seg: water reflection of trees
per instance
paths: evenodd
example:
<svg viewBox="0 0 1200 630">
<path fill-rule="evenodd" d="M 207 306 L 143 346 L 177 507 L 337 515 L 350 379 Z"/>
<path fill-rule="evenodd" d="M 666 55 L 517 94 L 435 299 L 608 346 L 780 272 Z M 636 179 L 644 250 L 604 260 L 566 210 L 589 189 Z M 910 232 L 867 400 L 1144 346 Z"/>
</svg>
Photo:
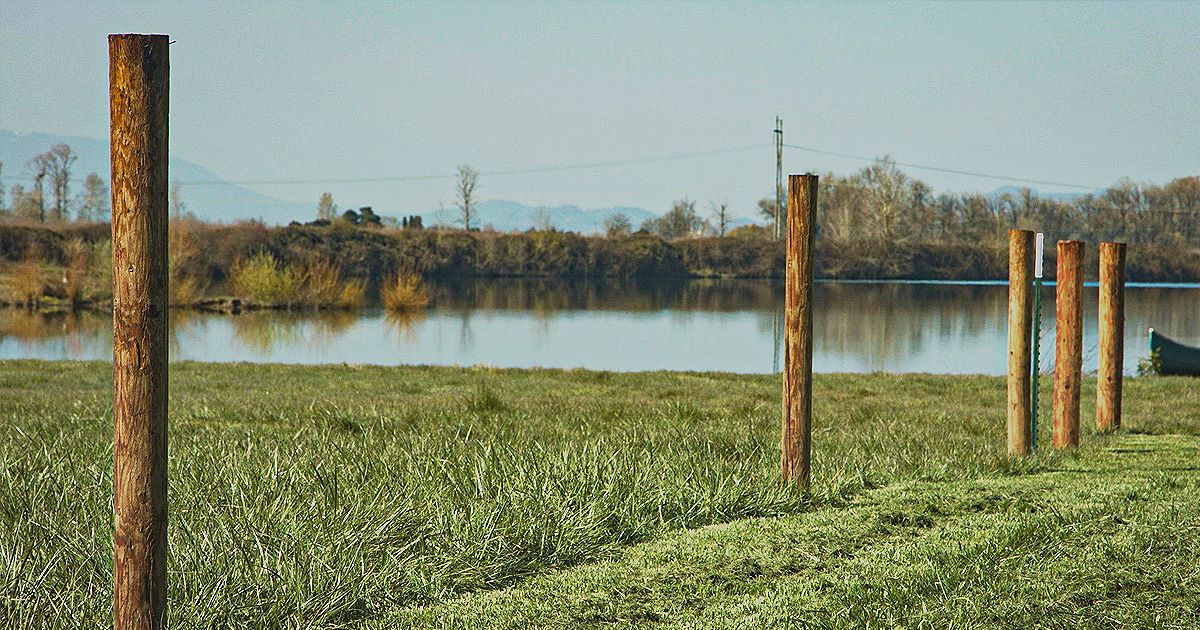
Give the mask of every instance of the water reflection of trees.
<svg viewBox="0 0 1200 630">
<path fill-rule="evenodd" d="M 818 350 L 854 356 L 871 367 L 881 369 L 893 359 L 911 354 L 933 339 L 950 337 L 969 338 L 1004 328 L 1007 316 L 1007 286 L 904 285 L 886 284 L 821 284 L 815 292 L 814 317 L 815 344 Z"/>
<path fill-rule="evenodd" d="M 107 339 L 100 351 L 111 353 L 111 318 L 106 314 L 87 310 L 49 313 L 23 309 L 3 308 L 0 312 L 0 343 L 10 339 L 27 348 L 37 345 L 58 341 L 62 343 L 62 353 L 69 358 L 91 358 L 89 350 L 99 337 Z"/>
<path fill-rule="evenodd" d="M 868 284 L 818 284 L 815 293 L 814 332 L 817 350 L 853 356 L 874 368 L 893 365 L 896 359 L 913 354 L 937 339 L 975 339 L 990 334 L 1003 337 L 1007 335 L 1008 286 Z M 1200 290 L 1152 288 L 1130 288 L 1126 295 L 1126 337 L 1130 340 L 1144 338 L 1146 328 L 1152 326 L 1200 342 Z M 1042 325 L 1045 366 L 1053 363 L 1054 286 L 1043 288 L 1042 305 Z M 1088 286 L 1084 293 L 1085 344 L 1094 347 L 1098 312 L 1098 289 Z M 763 315 L 760 327 L 782 326 L 781 318 Z"/>
<path fill-rule="evenodd" d="M 1200 343 L 1200 289 L 1190 289 L 1136 288 L 1126 290 L 1126 334 L 1145 335 L 1147 328 L 1152 327 L 1176 338 L 1191 343 Z M 1094 290 L 1086 291 L 1092 299 L 1085 306 L 1090 316 L 1095 316 L 1096 308 Z"/>
<path fill-rule="evenodd" d="M 958 347 L 978 341 L 980 352 L 996 352 L 1007 332 L 1007 286 L 819 283 L 815 288 L 814 329 L 817 352 L 849 357 L 867 367 L 904 370 L 904 358 L 931 347 Z M 435 309 L 451 314 L 461 325 L 460 347 L 471 348 L 471 317 L 477 309 L 534 313 L 545 325 L 543 335 L 558 313 L 591 311 L 666 312 L 681 319 L 695 318 L 700 312 L 748 312 L 758 319 L 758 334 L 781 342 L 783 311 L 783 285 L 764 280 L 639 282 L 484 279 L 436 287 Z M 359 312 L 297 312 L 261 311 L 232 316 L 173 309 L 170 313 L 172 355 L 180 356 L 186 348 L 212 343 L 215 332 L 231 328 L 235 341 L 254 353 L 271 354 L 302 346 L 320 351 L 335 346 L 364 314 Z M 111 316 L 104 312 L 45 313 L 0 308 L 0 342 L 17 343 L 16 356 L 106 359 L 112 355 Z M 1132 349 L 1145 342 L 1145 328 L 1152 326 L 1187 343 L 1200 343 L 1200 289 L 1129 288 L 1126 303 L 1126 335 Z M 428 313 L 421 311 L 405 314 L 387 314 L 373 334 L 412 342 Z M 1043 367 L 1053 364 L 1054 286 L 1047 286 L 1043 294 Z M 1091 358 L 1096 334 L 1097 288 L 1085 288 L 1085 354 Z M 724 334 L 719 323 L 705 329 L 707 334 Z"/>
<path fill-rule="evenodd" d="M 275 349 L 303 346 L 318 350 L 328 347 L 358 321 L 359 314 L 352 311 L 334 311 L 300 312 L 261 310 L 229 316 L 235 340 L 244 346 L 261 354 L 265 354 Z"/>
<path fill-rule="evenodd" d="M 414 310 L 396 311 L 384 311 L 384 321 L 389 331 L 400 341 L 415 341 L 417 327 L 426 317 L 426 312 L 423 308 Z"/>
<path fill-rule="evenodd" d="M 584 280 L 509 278 L 475 278 L 454 282 L 441 282 L 433 287 L 434 304 L 440 309 L 463 310 L 485 309 L 530 311 L 539 314 L 570 310 L 647 312 L 670 309 L 676 310 L 730 312 L 770 308 L 772 301 L 784 299 L 782 283 L 760 280 L 741 280 L 619 279 L 603 278 Z"/>
</svg>

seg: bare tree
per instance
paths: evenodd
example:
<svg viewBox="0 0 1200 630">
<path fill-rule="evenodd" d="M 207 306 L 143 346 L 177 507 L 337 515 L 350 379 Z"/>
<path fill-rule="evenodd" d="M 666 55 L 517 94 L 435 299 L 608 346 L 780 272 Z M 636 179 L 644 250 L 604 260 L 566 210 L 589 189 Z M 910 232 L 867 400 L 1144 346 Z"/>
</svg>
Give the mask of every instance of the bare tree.
<svg viewBox="0 0 1200 630">
<path fill-rule="evenodd" d="M 20 184 L 15 184 L 10 188 L 11 210 L 16 217 L 28 220 L 40 220 L 39 209 L 35 193 L 31 191 L 27 192 L 24 186 Z"/>
<path fill-rule="evenodd" d="M 603 224 L 604 229 L 607 236 L 611 237 L 629 235 L 632 231 L 632 223 L 626 214 L 618 212 L 604 219 Z"/>
<path fill-rule="evenodd" d="M 653 232 L 666 239 L 676 239 L 691 236 L 701 229 L 701 222 L 695 212 L 695 202 L 685 198 L 673 203 L 671 210 L 654 221 Z"/>
<path fill-rule="evenodd" d="M 337 207 L 330 192 L 323 192 L 319 199 L 318 206 L 318 219 L 329 220 L 333 220 L 337 215 Z"/>
<path fill-rule="evenodd" d="M 773 224 L 777 213 L 777 200 L 773 197 L 764 197 L 758 201 L 757 205 L 761 216 L 769 222 L 769 224 Z"/>
<path fill-rule="evenodd" d="M 33 203 L 36 204 L 36 215 L 39 222 L 45 222 L 45 210 L 43 188 L 43 182 L 49 168 L 49 159 L 48 154 L 44 153 L 34 156 L 28 163 L 28 168 L 33 172 L 34 188 L 31 194 Z"/>
<path fill-rule="evenodd" d="M 187 206 L 183 199 L 181 192 L 181 185 L 177 182 L 173 182 L 170 191 L 170 200 L 171 218 L 176 221 L 184 219 L 187 212 Z"/>
<path fill-rule="evenodd" d="M 85 190 L 79 201 L 78 213 L 77 218 L 81 221 L 92 221 L 103 220 L 109 215 L 109 191 L 103 179 L 97 173 L 90 173 L 85 180 Z"/>
<path fill-rule="evenodd" d="M 470 231 L 471 223 L 475 213 L 477 200 L 475 196 L 479 173 L 467 165 L 460 165 L 458 169 L 458 177 L 456 192 L 458 197 L 457 204 L 460 215 L 460 220 L 465 231 Z"/>
<path fill-rule="evenodd" d="M 61 143 L 54 145 L 51 149 L 41 156 L 42 160 L 43 172 L 49 175 L 55 200 L 52 218 L 56 223 L 69 219 L 70 185 L 71 169 L 78 157 L 69 145 Z"/>
<path fill-rule="evenodd" d="M 909 204 L 907 196 L 908 178 L 896 165 L 890 156 L 885 156 L 861 170 L 857 176 L 858 182 L 863 188 L 870 205 L 867 210 L 873 220 L 875 235 L 885 242 L 890 242 L 898 233 L 904 210 Z"/>
<path fill-rule="evenodd" d="M 553 225 L 549 213 L 545 207 L 540 206 L 535 209 L 533 216 L 532 223 L 533 230 L 541 231 L 548 231 L 553 230 Z"/>
<path fill-rule="evenodd" d="M 728 203 L 725 199 L 718 202 L 710 202 L 709 204 L 713 219 L 715 228 L 717 235 L 722 237 L 726 235 L 730 219 L 728 215 Z"/>
</svg>

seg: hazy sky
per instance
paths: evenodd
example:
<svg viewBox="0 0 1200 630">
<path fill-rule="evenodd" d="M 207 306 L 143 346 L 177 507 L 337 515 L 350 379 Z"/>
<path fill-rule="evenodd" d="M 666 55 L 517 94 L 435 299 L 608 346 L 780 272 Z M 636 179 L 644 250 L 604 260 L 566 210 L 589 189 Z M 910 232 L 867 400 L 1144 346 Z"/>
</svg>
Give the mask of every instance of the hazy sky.
<svg viewBox="0 0 1200 630">
<path fill-rule="evenodd" d="M 73 3 L 0 1 L 0 128 L 107 137 L 107 32 L 166 32 L 177 42 L 171 46 L 171 145 L 173 154 L 200 163 L 228 180 L 324 180 L 447 174 L 464 162 L 482 171 L 480 195 L 534 204 L 635 205 L 661 212 L 674 198 L 728 199 L 742 215 L 774 187 L 772 123 L 781 114 L 787 142 L 833 151 L 1012 176 L 1102 186 L 1123 176 L 1158 182 L 1200 171 L 1200 3 L 1041 4 L 471 3 Z M 373 205 L 388 214 L 452 203 L 452 181 L 426 181 L 249 186 L 279 198 L 314 201 L 327 189 L 344 205 Z M 486 175 L 493 171 L 619 160 L 754 146 L 742 151 L 643 164 L 513 175 Z M 785 170 L 852 172 L 863 162 L 791 149 L 785 153 Z M 938 189 L 990 190 L 1005 182 L 908 169 Z"/>
</svg>

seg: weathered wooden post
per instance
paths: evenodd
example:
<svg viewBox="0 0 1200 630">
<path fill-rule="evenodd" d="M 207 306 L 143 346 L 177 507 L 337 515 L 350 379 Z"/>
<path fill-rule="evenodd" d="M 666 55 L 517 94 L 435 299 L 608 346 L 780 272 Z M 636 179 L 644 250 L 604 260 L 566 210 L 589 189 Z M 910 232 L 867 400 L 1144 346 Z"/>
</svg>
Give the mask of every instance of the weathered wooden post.
<svg viewBox="0 0 1200 630">
<path fill-rule="evenodd" d="M 1096 424 L 1099 431 L 1109 431 L 1120 428 L 1123 379 L 1124 311 L 1125 260 L 1126 244 L 1104 242 L 1100 246 L 1099 301 L 1099 362 L 1097 380 Z"/>
<path fill-rule="evenodd" d="M 1056 290 L 1056 343 L 1053 416 L 1053 445 L 1060 448 L 1078 445 L 1080 428 L 1079 424 L 1082 359 L 1082 299 L 1084 243 L 1080 241 L 1058 241 L 1057 247 Z"/>
<path fill-rule="evenodd" d="M 113 249 L 114 411 L 114 583 L 113 602 L 114 626 L 118 629 L 153 629 L 165 627 L 167 538 L 167 320 L 168 294 L 167 265 L 168 89 L 169 85 L 168 36 L 125 34 L 109 36 L 110 69 L 112 236 Z"/>
<path fill-rule="evenodd" d="M 811 462 L 812 355 L 813 351 L 812 324 L 815 230 L 818 189 L 818 176 L 811 174 L 793 174 L 789 176 L 788 210 L 786 217 L 786 257 L 785 278 L 786 294 L 783 387 L 782 440 L 782 474 L 784 479 L 795 482 L 807 488 L 810 482 Z"/>
<path fill-rule="evenodd" d="M 1009 230 L 1009 305 L 1008 318 L 1009 330 L 1007 396 L 1007 446 L 1009 455 L 1027 455 L 1030 451 L 1031 397 L 1031 340 L 1032 320 L 1031 279 L 1034 262 L 1034 232 L 1025 230 Z"/>
</svg>

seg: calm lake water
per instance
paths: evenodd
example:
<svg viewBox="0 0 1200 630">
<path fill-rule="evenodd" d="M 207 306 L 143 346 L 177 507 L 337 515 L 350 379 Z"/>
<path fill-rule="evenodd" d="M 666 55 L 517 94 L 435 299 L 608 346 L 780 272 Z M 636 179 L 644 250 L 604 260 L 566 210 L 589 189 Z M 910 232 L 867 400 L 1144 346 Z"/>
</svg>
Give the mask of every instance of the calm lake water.
<svg viewBox="0 0 1200 630">
<path fill-rule="evenodd" d="M 483 279 L 432 287 L 433 307 L 401 317 L 374 308 L 355 313 L 256 313 L 225 315 L 172 311 L 172 360 L 328 363 L 483 365 L 506 367 L 578 367 L 609 370 L 714 370 L 748 373 L 776 372 L 781 361 L 783 284 L 764 280 L 735 280 L 637 283 Z M 827 282 L 816 287 L 814 370 L 822 372 L 911 372 L 1003 374 L 1006 370 L 1007 287 L 1002 284 L 862 283 Z M 111 317 L 94 313 L 47 316 L 0 308 L 0 358 L 111 359 Z M 1135 372 L 1138 359 L 1148 355 L 1148 326 L 1186 342 L 1200 343 L 1200 288 L 1187 286 L 1135 286 L 1127 289 L 1126 372 Z M 1084 355 L 1086 370 L 1096 369 L 1096 287 L 1086 288 Z M 1043 292 L 1042 323 L 1043 371 L 1053 367 L 1054 288 L 1048 285 Z"/>
</svg>

